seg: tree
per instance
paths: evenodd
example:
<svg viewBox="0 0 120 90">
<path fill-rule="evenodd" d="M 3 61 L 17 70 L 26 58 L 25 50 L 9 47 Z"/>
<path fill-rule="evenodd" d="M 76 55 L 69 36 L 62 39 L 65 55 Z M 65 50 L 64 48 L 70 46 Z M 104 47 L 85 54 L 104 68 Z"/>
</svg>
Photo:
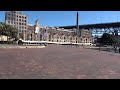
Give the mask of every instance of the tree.
<svg viewBox="0 0 120 90">
<path fill-rule="evenodd" d="M 23 39 L 24 38 L 23 33 L 19 33 L 19 37 Z"/>
<path fill-rule="evenodd" d="M 9 40 L 8 39 L 13 38 L 16 40 L 18 39 L 17 36 L 18 31 L 17 33 L 18 30 L 16 28 L 6 24 L 2 22 L 0 24 L 0 33 L 1 31 L 0 35 L 4 35 L 7 36 L 7 42 L 7 44 Z"/>
<path fill-rule="evenodd" d="M 100 43 L 103 45 L 114 45 L 116 42 L 116 38 L 114 37 L 115 36 L 108 33 L 104 33 L 100 39 Z"/>
</svg>

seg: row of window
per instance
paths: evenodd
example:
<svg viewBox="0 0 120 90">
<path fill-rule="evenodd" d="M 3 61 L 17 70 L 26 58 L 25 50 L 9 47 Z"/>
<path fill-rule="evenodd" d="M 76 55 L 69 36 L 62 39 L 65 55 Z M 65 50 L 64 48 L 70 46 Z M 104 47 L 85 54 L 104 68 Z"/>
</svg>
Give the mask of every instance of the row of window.
<svg viewBox="0 0 120 90">
<path fill-rule="evenodd" d="M 26 20 L 22 19 L 23 20 L 19 19 L 19 21 L 26 22 Z M 18 19 L 17 20 L 18 22 Z"/>
<path fill-rule="evenodd" d="M 22 29 L 20 28 L 25 29 L 27 28 L 23 26 L 17 26 L 17 28 Z"/>
<path fill-rule="evenodd" d="M 18 21 L 18 20 L 23 22 L 27 22 L 27 20 L 21 19 L 17 19 L 10 17 L 5 18 L 8 20 L 17 21 Z"/>
<path fill-rule="evenodd" d="M 27 19 L 27 17 L 25 16 L 18 16 L 17 14 L 17 17 L 25 19 Z"/>
<path fill-rule="evenodd" d="M 7 23 L 11 24 L 15 24 L 24 25 L 28 25 L 26 23 L 22 23 L 14 22 L 10 21 L 12 22 L 8 21 Z"/>
<path fill-rule="evenodd" d="M 17 27 L 14 25 L 11 26 L 21 29 L 28 29 L 26 27 L 22 26 L 17 26 Z"/>
<path fill-rule="evenodd" d="M 8 13 L 7 16 L 10 17 L 15 17 L 17 15 L 13 14 Z M 20 16 L 18 14 L 17 17 L 25 19 L 27 19 L 27 16 Z"/>
</svg>

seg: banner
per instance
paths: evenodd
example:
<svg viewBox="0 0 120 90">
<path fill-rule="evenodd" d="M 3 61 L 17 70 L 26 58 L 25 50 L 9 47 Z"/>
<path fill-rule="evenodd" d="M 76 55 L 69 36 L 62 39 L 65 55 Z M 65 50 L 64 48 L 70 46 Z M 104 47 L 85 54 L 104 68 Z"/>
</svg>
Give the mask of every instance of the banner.
<svg viewBox="0 0 120 90">
<path fill-rule="evenodd" d="M 35 33 L 39 33 L 39 27 L 37 25 L 35 32 Z"/>
<path fill-rule="evenodd" d="M 46 27 L 45 30 L 44 36 L 47 37 L 48 35 L 48 29 Z"/>
</svg>

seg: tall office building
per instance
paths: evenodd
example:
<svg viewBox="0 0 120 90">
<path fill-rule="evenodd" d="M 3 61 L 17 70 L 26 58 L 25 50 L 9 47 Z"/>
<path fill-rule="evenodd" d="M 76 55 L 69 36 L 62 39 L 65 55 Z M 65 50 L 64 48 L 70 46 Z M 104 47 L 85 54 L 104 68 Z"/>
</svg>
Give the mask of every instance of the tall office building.
<svg viewBox="0 0 120 90">
<path fill-rule="evenodd" d="M 21 32 L 22 34 L 25 30 L 26 32 L 28 27 L 27 26 L 28 19 L 27 15 L 22 14 L 20 11 L 6 11 L 5 16 L 5 23 L 13 26 L 14 28 L 15 26 L 18 30 L 18 36 Z"/>
</svg>

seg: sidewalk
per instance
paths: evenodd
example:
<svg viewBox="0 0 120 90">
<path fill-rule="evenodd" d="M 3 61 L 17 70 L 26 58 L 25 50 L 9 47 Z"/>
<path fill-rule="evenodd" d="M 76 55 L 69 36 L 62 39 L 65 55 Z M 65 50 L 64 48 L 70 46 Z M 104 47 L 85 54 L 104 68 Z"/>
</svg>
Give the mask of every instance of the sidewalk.
<svg viewBox="0 0 120 90">
<path fill-rule="evenodd" d="M 26 46 L 22 45 L 8 44 L 0 44 L 0 48 L 45 48 L 45 46 L 37 46 L 36 44 L 36 46 L 24 45 Z"/>
</svg>

